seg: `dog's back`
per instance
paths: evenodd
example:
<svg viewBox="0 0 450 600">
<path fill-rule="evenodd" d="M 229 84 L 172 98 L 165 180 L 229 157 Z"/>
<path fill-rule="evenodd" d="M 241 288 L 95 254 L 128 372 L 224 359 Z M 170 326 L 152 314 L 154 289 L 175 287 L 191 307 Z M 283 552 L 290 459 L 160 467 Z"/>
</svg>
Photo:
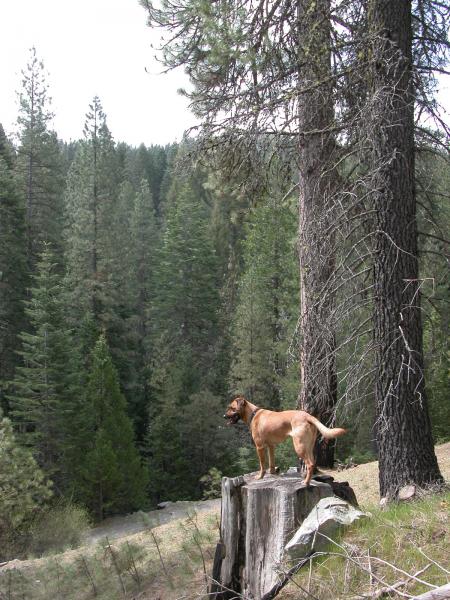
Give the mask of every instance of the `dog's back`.
<svg viewBox="0 0 450 600">
<path fill-rule="evenodd" d="M 255 422 L 252 428 L 252 435 L 256 434 L 261 441 L 268 445 L 275 445 L 283 441 L 289 436 L 301 435 L 308 433 L 315 434 L 316 428 L 308 420 L 309 415 L 305 411 L 290 410 L 278 412 L 262 409 L 255 416 Z"/>
</svg>

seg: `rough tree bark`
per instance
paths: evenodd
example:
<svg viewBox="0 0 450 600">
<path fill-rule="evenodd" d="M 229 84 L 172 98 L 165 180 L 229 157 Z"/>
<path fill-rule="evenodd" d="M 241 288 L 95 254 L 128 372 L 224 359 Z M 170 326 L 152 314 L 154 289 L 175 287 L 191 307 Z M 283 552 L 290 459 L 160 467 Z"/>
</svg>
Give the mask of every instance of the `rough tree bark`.
<svg viewBox="0 0 450 600">
<path fill-rule="evenodd" d="M 335 361 L 335 337 L 329 318 L 334 304 L 327 285 L 330 280 L 334 269 L 332 236 L 327 233 L 333 216 L 332 201 L 335 173 L 333 166 L 335 143 L 332 128 L 334 116 L 331 79 L 330 0 L 300 0 L 298 5 L 299 63 L 298 73 L 299 189 L 299 228 L 300 304 L 301 345 L 300 350 L 300 368 L 301 388 L 298 401 L 298 407 L 316 416 L 327 426 L 332 426 L 337 397 L 337 387 Z M 319 466 L 334 466 L 334 442 L 322 447 L 317 460 Z"/>
<path fill-rule="evenodd" d="M 410 1 L 370 0 L 368 14 L 371 39 L 371 76 L 372 80 L 371 111 L 369 136 L 372 150 L 372 183 L 374 208 L 376 212 L 374 238 L 374 272 L 375 302 L 373 315 L 376 350 L 376 396 L 379 462 L 380 495 L 394 497 L 400 488 L 410 483 L 422 486 L 442 480 L 434 451 L 424 380 L 416 218 L 414 155 L 414 96 L 412 74 L 412 34 Z"/>
<path fill-rule="evenodd" d="M 241 594 L 246 598 L 260 599 L 279 582 L 285 552 L 284 547 L 293 533 L 321 498 L 333 496 L 333 488 L 325 483 L 312 481 L 310 486 L 306 488 L 300 475 L 273 477 L 267 476 L 262 480 L 257 480 L 251 475 L 232 478 L 222 478 L 221 541 L 217 548 L 213 571 L 213 582 L 210 592 L 216 600 L 236 599 L 236 593 Z"/>
</svg>

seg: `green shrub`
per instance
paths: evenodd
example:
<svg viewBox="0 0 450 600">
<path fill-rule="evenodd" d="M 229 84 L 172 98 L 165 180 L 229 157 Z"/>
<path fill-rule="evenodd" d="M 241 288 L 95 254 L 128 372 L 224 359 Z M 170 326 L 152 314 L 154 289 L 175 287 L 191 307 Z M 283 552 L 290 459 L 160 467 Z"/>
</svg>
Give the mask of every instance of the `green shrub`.
<svg viewBox="0 0 450 600">
<path fill-rule="evenodd" d="M 44 554 L 54 553 L 77 547 L 82 543 L 91 524 L 87 510 L 79 506 L 66 502 L 62 502 L 53 506 L 39 516 L 32 526 L 29 547 L 30 554 L 40 556 Z"/>
</svg>

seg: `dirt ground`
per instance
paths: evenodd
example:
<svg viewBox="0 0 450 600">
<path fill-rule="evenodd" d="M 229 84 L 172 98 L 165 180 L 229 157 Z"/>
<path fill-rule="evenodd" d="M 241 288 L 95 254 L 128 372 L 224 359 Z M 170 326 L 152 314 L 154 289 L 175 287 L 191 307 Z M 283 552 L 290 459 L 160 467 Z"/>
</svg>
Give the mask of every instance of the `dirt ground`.
<svg viewBox="0 0 450 600">
<path fill-rule="evenodd" d="M 150 511 L 144 513 L 139 512 L 123 516 L 112 517 L 103 521 L 101 525 L 96 527 L 89 531 L 86 541 L 87 544 L 94 544 L 106 537 L 111 540 L 114 540 L 141 532 L 149 526 L 154 527 L 158 527 L 179 519 L 183 519 L 194 513 L 200 513 L 205 511 L 209 513 L 220 512 L 220 499 L 195 502 L 190 501 L 169 502 L 167 507 L 163 509 Z"/>
</svg>

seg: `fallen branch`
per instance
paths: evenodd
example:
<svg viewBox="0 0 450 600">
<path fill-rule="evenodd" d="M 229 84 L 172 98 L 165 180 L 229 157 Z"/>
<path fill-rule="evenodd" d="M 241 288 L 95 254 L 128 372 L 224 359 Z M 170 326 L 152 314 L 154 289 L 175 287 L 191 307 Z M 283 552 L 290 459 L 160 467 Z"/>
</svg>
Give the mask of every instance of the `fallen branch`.
<svg viewBox="0 0 450 600">
<path fill-rule="evenodd" d="M 450 575 L 450 572 L 437 562 L 425 554 L 421 548 L 417 548 L 417 549 L 426 559 L 430 561 L 441 570 L 447 574 L 448 575 Z"/>
<path fill-rule="evenodd" d="M 401 573 L 407 577 L 407 580 L 413 580 L 432 588 L 436 588 L 438 587 L 419 578 L 418 575 L 431 566 L 431 564 L 427 565 L 428 566 L 414 575 L 409 573 L 387 561 L 377 557 L 371 557 L 373 561 L 377 561 Z M 355 563 L 361 570 L 368 572 L 376 579 L 382 583 L 385 583 L 372 573 L 371 564 L 370 569 L 365 567 L 357 560 L 349 555 L 345 550 L 345 548 L 324 534 L 319 531 L 319 534 L 333 544 L 342 549 L 346 553 L 344 554 L 330 552 L 318 553 L 319 554 L 340 556 Z M 402 596 L 411 597 L 408 595 L 404 594 L 397 589 L 397 593 Z M 388 584 L 388 589 L 393 588 Z M 434 562 L 430 559 L 431 563 Z"/>
<path fill-rule="evenodd" d="M 411 600 L 444 600 L 450 598 L 450 583 L 449 583 L 433 590 L 427 592 L 418 596 L 414 596 Z"/>
<path fill-rule="evenodd" d="M 199 598 L 211 597 L 215 600 L 216 598 L 220 598 L 220 595 L 224 592 L 231 592 L 234 596 L 229 600 L 251 600 L 247 597 L 246 597 L 232 589 L 224 585 L 217 580 L 213 578 L 208 576 L 209 581 L 211 582 L 211 586 L 214 586 L 214 591 L 211 591 L 205 594 L 199 594 Z M 181 598 L 177 598 L 177 600 L 182 600 Z"/>
<path fill-rule="evenodd" d="M 360 561 L 357 560 L 357 557 L 353 557 L 349 555 L 344 546 L 343 546 L 327 536 L 323 532 L 319 532 L 319 534 L 326 539 L 331 543 L 339 547 L 344 553 L 334 552 L 323 552 L 317 553 L 317 555 L 328 556 L 338 556 L 355 564 L 360 570 L 367 572 L 372 579 L 377 581 L 380 583 L 385 585 L 385 581 L 384 581 L 374 573 L 372 569 L 372 565 L 370 563 L 370 568 L 363 566 Z M 397 594 L 403 597 L 410 598 L 410 594 L 405 594 L 397 590 Z M 373 560 L 380 560 L 376 557 L 372 557 Z M 387 588 L 392 588 L 388 583 Z M 406 574 L 408 577 L 409 575 L 407 572 Z"/>
<path fill-rule="evenodd" d="M 408 584 L 411 580 L 422 574 L 424 572 L 430 567 L 432 562 L 425 567 L 417 572 L 412 576 L 410 576 L 406 579 L 395 583 L 389 586 L 386 586 L 381 588 L 366 596 L 364 596 L 371 599 L 377 599 L 389 594 L 393 591 Z M 358 596 L 359 599 L 362 596 Z"/>
<path fill-rule="evenodd" d="M 317 554 L 314 550 L 311 550 L 300 562 L 295 565 L 285 574 L 284 578 L 269 590 L 260 600 L 271 600 L 276 597 L 281 590 L 290 582 L 292 578 L 300 569 L 311 561 Z"/>
<path fill-rule="evenodd" d="M 387 561 L 377 557 L 373 557 L 373 559 L 392 568 L 393 569 L 405 575 L 408 579 L 412 579 L 420 583 L 429 587 L 436 588 L 438 587 L 434 585 L 419 578 L 415 575 L 410 574 L 405 571 L 404 570 L 397 567 L 391 563 Z M 429 565 L 425 568 L 427 568 L 431 565 Z"/>
</svg>

